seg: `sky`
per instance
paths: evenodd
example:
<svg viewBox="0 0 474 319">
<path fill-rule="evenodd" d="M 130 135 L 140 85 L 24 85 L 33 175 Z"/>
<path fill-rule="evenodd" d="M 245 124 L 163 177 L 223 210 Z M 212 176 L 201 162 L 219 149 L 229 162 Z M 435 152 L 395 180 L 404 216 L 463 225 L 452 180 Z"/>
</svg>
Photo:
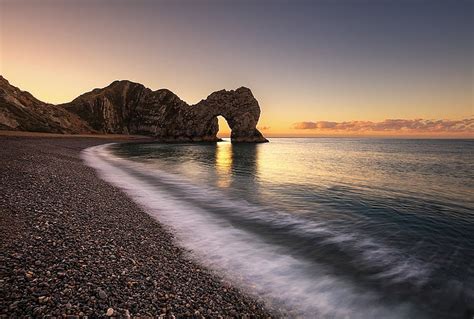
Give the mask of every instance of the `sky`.
<svg viewBox="0 0 474 319">
<path fill-rule="evenodd" d="M 266 136 L 447 136 L 474 137 L 474 1 L 448 0 L 318 0 L 309 1 L 257 0 L 177 0 L 173 1 L 129 0 L 0 0 L 0 73 L 14 85 L 31 93 L 40 100 L 52 103 L 68 102 L 86 91 L 105 86 L 117 79 L 125 79 L 141 83 L 152 89 L 168 88 L 189 104 L 196 103 L 216 90 L 249 87 L 259 102 L 262 112 L 258 126 Z M 226 134 L 229 130 L 224 120 L 220 119 L 221 133 Z"/>
</svg>

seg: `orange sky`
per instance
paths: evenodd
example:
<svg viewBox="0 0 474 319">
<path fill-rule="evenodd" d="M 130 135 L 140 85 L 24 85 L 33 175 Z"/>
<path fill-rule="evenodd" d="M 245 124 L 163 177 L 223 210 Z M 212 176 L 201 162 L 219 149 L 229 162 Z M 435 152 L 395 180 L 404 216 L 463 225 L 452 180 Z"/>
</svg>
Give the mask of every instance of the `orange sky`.
<svg viewBox="0 0 474 319">
<path fill-rule="evenodd" d="M 345 6 L 336 6 L 298 2 L 289 8 L 255 5 L 249 2 L 231 5 L 207 5 L 205 0 L 198 7 L 187 1 L 175 6 L 174 2 L 126 1 L 63 1 L 5 0 L 0 3 L 0 72 L 11 84 L 28 91 L 41 100 L 53 103 L 66 102 L 85 92 L 123 78 L 139 82 L 152 89 L 168 88 L 190 104 L 196 103 L 214 91 L 245 86 L 251 88 L 262 109 L 259 125 L 265 136 L 419 136 L 473 137 L 473 121 L 458 125 L 451 122 L 474 118 L 473 74 L 472 15 L 463 7 L 432 7 L 426 4 L 418 11 L 412 6 L 394 8 L 389 5 Z M 388 119 L 404 119 L 408 122 L 391 126 L 382 124 Z M 439 121 L 439 125 L 414 123 L 416 119 Z M 220 119 L 222 134 L 229 133 Z M 316 123 L 339 123 L 325 127 Z M 371 125 L 353 125 L 360 122 L 376 123 Z M 297 123 L 315 123 L 303 128 Z"/>
</svg>

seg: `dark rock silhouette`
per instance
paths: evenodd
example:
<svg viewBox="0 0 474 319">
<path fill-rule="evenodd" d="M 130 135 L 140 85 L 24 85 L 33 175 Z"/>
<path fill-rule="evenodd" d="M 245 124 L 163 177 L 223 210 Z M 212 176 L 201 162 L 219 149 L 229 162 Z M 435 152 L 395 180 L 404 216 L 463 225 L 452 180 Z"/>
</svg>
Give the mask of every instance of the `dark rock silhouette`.
<svg viewBox="0 0 474 319">
<path fill-rule="evenodd" d="M 0 83 L 0 129 L 6 129 L 68 133 L 97 133 L 138 134 L 152 136 L 161 141 L 171 142 L 194 141 L 217 141 L 218 123 L 217 116 L 221 115 L 226 119 L 231 129 L 231 138 L 233 142 L 268 142 L 256 127 L 260 114 L 260 108 L 250 89 L 242 87 L 231 91 L 222 90 L 213 93 L 195 105 L 190 106 L 169 90 L 165 89 L 153 91 L 138 83 L 127 81 L 115 81 L 105 88 L 95 89 L 80 96 L 68 103 L 57 105 L 46 104 L 36 99 L 28 93 L 11 86 L 5 79 L 1 78 Z"/>
<path fill-rule="evenodd" d="M 223 90 L 212 93 L 208 98 L 189 108 L 188 117 L 193 123 L 198 130 L 197 132 L 204 132 L 208 131 L 210 137 L 215 137 L 218 131 L 218 123 L 217 116 L 222 115 L 226 120 L 231 130 L 231 138 L 233 142 L 268 142 L 256 127 L 258 121 L 260 116 L 260 108 L 250 89 L 242 87 L 238 89 L 229 91 Z"/>
</svg>

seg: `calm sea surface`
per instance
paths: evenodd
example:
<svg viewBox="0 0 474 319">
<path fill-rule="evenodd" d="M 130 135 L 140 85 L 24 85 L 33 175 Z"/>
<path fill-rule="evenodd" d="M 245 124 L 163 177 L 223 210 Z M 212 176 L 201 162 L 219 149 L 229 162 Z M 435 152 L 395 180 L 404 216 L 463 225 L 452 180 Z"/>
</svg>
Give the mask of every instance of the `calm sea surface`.
<svg viewBox="0 0 474 319">
<path fill-rule="evenodd" d="M 293 315 L 322 318 L 472 318 L 474 309 L 474 140 L 403 140 L 399 139 L 277 138 L 266 144 L 233 144 L 226 142 L 211 144 L 129 144 L 101 146 L 86 150 L 84 157 L 89 164 L 97 168 L 103 178 L 121 187 L 152 215 L 175 231 L 179 242 L 188 249 L 195 258 L 266 301 L 271 306 L 288 310 Z"/>
</svg>

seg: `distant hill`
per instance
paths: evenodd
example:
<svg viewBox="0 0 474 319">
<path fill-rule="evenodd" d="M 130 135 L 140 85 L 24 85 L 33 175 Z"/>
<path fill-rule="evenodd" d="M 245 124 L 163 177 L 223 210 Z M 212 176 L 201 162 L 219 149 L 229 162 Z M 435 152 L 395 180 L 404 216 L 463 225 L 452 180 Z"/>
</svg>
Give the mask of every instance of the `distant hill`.
<svg viewBox="0 0 474 319">
<path fill-rule="evenodd" d="M 159 140 L 166 141 L 217 141 L 218 124 L 217 116 L 222 115 L 227 121 L 231 130 L 231 139 L 235 142 L 263 142 L 267 141 L 256 127 L 260 114 L 260 108 L 250 89 L 242 87 L 231 91 L 222 90 L 213 93 L 195 105 L 190 106 L 172 92 L 166 89 L 152 91 L 141 84 L 123 80 L 114 82 L 105 88 L 95 89 L 81 95 L 69 103 L 54 105 L 40 101 L 27 92 L 14 87 L 0 75 L 0 130 L 13 130 L 75 134 L 84 133 L 138 134 L 152 136 Z"/>
</svg>

